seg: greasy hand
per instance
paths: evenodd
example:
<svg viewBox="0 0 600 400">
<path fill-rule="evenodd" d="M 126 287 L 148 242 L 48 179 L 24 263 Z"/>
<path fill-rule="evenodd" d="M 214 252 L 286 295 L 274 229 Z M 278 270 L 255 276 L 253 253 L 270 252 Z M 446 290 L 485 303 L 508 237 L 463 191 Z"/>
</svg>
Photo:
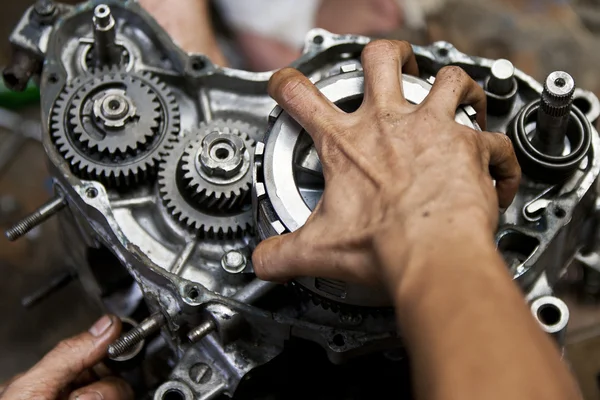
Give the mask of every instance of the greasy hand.
<svg viewBox="0 0 600 400">
<path fill-rule="evenodd" d="M 413 105 L 404 99 L 401 83 L 402 71 L 417 76 L 417 65 L 410 44 L 403 42 L 382 40 L 370 43 L 363 51 L 362 60 L 365 77 L 365 94 L 362 106 L 351 115 L 343 112 L 323 96 L 309 80 L 293 69 L 285 69 L 273 75 L 269 86 L 270 94 L 313 138 L 322 164 L 326 184 L 323 197 L 305 225 L 299 231 L 263 241 L 253 255 L 255 271 L 262 279 L 283 280 L 299 276 L 310 276 L 373 283 L 397 281 L 409 261 L 429 251 L 429 246 L 452 239 L 468 230 L 471 235 L 491 241 L 498 217 L 498 207 L 508 207 L 518 189 L 520 170 L 509 139 L 503 134 L 476 131 L 454 122 L 457 106 L 470 104 L 476 109 L 480 126 L 485 129 L 486 98 L 482 89 L 459 67 L 446 67 L 439 72 L 429 96 L 419 105 Z M 382 256 L 395 258 L 382 263 Z M 378 266 L 392 264 L 393 268 L 386 269 Z"/>
<path fill-rule="evenodd" d="M 123 381 L 114 377 L 106 376 L 99 380 L 95 379 L 102 375 L 107 375 L 98 365 L 105 356 L 109 344 L 116 340 L 121 330 L 121 324 L 119 318 L 112 316 L 105 316 L 100 319 L 86 332 L 65 340 L 60 343 L 41 360 L 28 371 L 15 377 L 4 387 L 0 386 L 0 400 L 28 400 L 32 399 L 41 400 L 69 399 L 90 400 L 124 400 L 133 399 L 133 393 L 130 387 Z"/>
</svg>

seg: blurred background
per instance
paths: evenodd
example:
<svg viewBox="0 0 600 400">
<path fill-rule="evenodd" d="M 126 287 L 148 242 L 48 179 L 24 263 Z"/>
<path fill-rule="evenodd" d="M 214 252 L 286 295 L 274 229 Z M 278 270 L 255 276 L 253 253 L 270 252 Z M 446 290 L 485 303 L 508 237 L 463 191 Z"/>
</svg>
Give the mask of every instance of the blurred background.
<svg viewBox="0 0 600 400">
<path fill-rule="evenodd" d="M 423 0 L 421 10 L 425 25 L 408 24 L 392 33 L 392 37 L 418 44 L 426 44 L 439 40 L 451 42 L 464 53 L 491 58 L 507 58 L 523 71 L 540 81 L 553 70 L 565 70 L 574 76 L 578 86 L 600 95 L 600 0 Z M 100 311 L 88 301 L 79 283 L 68 273 L 59 243 L 56 222 L 51 219 L 21 240 L 10 243 L 0 234 L 0 314 L 4 320 L 0 323 L 0 382 L 28 368 L 61 339 L 85 329 L 100 315 Z M 43 148 L 38 141 L 14 134 L 8 129 L 0 128 L 0 228 L 3 232 L 9 225 L 33 210 L 52 195 Z M 575 265 L 565 279 L 559 294 L 568 302 L 571 312 L 566 355 L 588 400 L 600 400 L 600 308 L 595 299 L 584 299 L 571 293 L 571 289 L 580 276 Z M 38 94 L 34 87 L 22 94 L 9 93 L 0 83 L 0 126 L 10 125 L 10 116 L 2 112 L 7 109 L 32 122 L 32 128 L 39 117 L 37 102 Z M 0 16 L 0 68 L 8 62 L 10 55 L 8 36 L 24 11 L 33 1 L 11 1 L 3 0 Z M 62 288 L 32 307 L 24 307 L 21 302 L 50 284 Z M 405 18 L 411 18 L 411 4 L 418 4 L 420 0 L 405 0 Z"/>
</svg>

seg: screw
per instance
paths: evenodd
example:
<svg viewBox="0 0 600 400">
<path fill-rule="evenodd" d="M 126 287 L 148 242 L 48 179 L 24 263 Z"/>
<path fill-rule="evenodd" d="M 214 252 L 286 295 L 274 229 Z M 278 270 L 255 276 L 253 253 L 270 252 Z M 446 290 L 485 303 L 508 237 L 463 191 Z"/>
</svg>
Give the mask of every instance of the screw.
<svg viewBox="0 0 600 400">
<path fill-rule="evenodd" d="M 62 209 L 67 205 L 64 198 L 60 196 L 57 196 L 52 199 L 43 205 L 31 214 L 23 219 L 7 230 L 5 234 L 9 241 L 14 241 L 23 236 L 35 227 L 42 223 Z"/>
<path fill-rule="evenodd" d="M 56 6 L 52 0 L 39 0 L 35 3 L 34 8 L 35 12 L 40 16 L 45 17 L 52 15 L 55 11 L 56 10 Z"/>
<path fill-rule="evenodd" d="M 221 264 L 224 270 L 230 273 L 234 274 L 242 272 L 246 266 L 246 257 L 240 252 L 236 250 L 233 250 L 228 252 L 223 256 L 221 260 Z"/>
<path fill-rule="evenodd" d="M 191 343 L 196 343 L 198 342 L 216 329 L 216 325 L 212 319 L 207 319 L 197 327 L 190 331 L 187 336 Z"/>
<path fill-rule="evenodd" d="M 189 371 L 189 375 L 191 380 L 197 384 L 205 384 L 211 379 L 212 375 L 212 369 L 207 364 L 203 363 L 197 363 L 192 366 Z"/>
<path fill-rule="evenodd" d="M 114 359 L 126 353 L 139 343 L 160 329 L 166 322 L 166 320 L 162 313 L 156 313 L 146 319 L 133 329 L 122 336 L 109 346 L 108 351 L 109 357 Z"/>
</svg>

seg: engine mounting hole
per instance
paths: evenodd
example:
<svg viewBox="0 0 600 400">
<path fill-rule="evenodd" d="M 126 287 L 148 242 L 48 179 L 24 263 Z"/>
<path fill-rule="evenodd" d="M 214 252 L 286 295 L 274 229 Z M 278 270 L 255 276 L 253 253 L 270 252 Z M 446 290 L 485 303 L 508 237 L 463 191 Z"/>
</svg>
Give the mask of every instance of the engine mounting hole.
<svg viewBox="0 0 600 400">
<path fill-rule="evenodd" d="M 566 212 L 562 207 L 558 206 L 554 208 L 554 215 L 559 218 L 563 218 L 566 216 Z"/>
<path fill-rule="evenodd" d="M 192 300 L 196 300 L 199 297 L 200 293 L 197 287 L 190 287 L 187 292 L 187 297 Z"/>
<path fill-rule="evenodd" d="M 165 400 L 186 400 L 186 398 L 184 394 L 180 391 L 176 389 L 169 389 L 163 394 L 162 399 Z"/>
<path fill-rule="evenodd" d="M 86 196 L 91 199 L 95 198 L 98 196 L 98 192 L 97 189 L 93 188 L 88 188 L 86 191 Z"/>
<path fill-rule="evenodd" d="M 49 75 L 47 79 L 47 82 L 51 84 L 54 84 L 58 82 L 58 76 L 55 74 L 53 73 Z"/>
<path fill-rule="evenodd" d="M 560 310 L 556 305 L 552 304 L 545 304 L 538 309 L 537 316 L 540 321 L 544 324 L 548 326 L 552 326 L 557 324 L 560 322 L 562 314 Z"/>
<path fill-rule="evenodd" d="M 191 66 L 194 71 L 199 71 L 205 68 L 206 64 L 204 60 L 200 59 L 195 59 L 191 61 Z"/>
<path fill-rule="evenodd" d="M 333 344 L 339 347 L 343 347 L 345 344 L 345 340 L 342 334 L 335 334 L 333 338 Z"/>
<path fill-rule="evenodd" d="M 318 35 L 313 38 L 313 43 L 319 45 L 321 45 L 324 41 L 324 37 L 320 35 Z"/>
<path fill-rule="evenodd" d="M 449 50 L 446 48 L 442 47 L 437 49 L 437 55 L 441 57 L 447 57 L 449 54 Z"/>
</svg>

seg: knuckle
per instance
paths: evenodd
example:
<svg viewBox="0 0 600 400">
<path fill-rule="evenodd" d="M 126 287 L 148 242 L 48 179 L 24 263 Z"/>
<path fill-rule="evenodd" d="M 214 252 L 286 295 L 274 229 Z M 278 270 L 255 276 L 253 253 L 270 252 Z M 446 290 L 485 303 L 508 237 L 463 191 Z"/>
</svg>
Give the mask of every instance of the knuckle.
<svg viewBox="0 0 600 400">
<path fill-rule="evenodd" d="M 273 75 L 269 81 L 269 93 L 272 95 L 281 95 L 285 97 L 289 96 L 290 93 L 294 94 L 300 87 L 302 83 L 302 77 L 297 70 L 288 67 L 278 71 Z"/>
<path fill-rule="evenodd" d="M 466 72 L 462 68 L 458 66 L 446 66 L 441 69 L 438 73 L 438 78 L 447 79 L 458 80 L 462 81 L 467 78 L 471 79 Z"/>
<path fill-rule="evenodd" d="M 396 43 L 390 40 L 386 39 L 380 39 L 378 40 L 372 41 L 365 46 L 362 53 L 363 57 L 367 58 L 376 57 L 388 56 L 390 53 L 394 54 L 398 53 L 399 48 Z"/>
</svg>

